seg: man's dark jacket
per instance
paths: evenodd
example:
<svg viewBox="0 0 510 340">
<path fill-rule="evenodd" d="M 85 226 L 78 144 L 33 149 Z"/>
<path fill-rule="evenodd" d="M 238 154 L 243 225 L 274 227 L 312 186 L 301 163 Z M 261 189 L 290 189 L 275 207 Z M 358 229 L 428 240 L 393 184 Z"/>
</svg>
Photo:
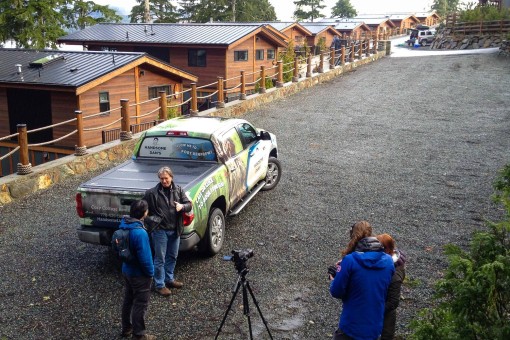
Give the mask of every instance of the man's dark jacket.
<svg viewBox="0 0 510 340">
<path fill-rule="evenodd" d="M 192 210 L 192 204 L 187 196 L 181 187 L 172 182 L 170 189 L 170 199 L 165 195 L 163 187 L 160 182 L 154 187 L 147 190 L 143 199 L 147 201 L 149 208 L 149 216 L 159 216 L 162 220 L 158 227 L 158 228 L 170 230 L 174 228 L 180 236 L 183 230 L 183 214 Z M 174 200 L 184 205 L 183 209 L 179 212 L 176 211 Z M 173 220 L 172 215 L 173 213 L 175 217 L 175 226 L 170 225 Z"/>
</svg>

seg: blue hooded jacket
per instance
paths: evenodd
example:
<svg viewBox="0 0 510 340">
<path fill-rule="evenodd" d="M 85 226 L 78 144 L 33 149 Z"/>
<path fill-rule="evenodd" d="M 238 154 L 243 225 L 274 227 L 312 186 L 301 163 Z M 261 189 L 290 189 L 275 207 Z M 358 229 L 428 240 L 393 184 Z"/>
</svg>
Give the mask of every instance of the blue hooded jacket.
<svg viewBox="0 0 510 340">
<path fill-rule="evenodd" d="M 140 220 L 126 216 L 124 216 L 121 221 L 119 228 L 130 230 L 129 235 L 129 245 L 131 253 L 136 257 L 136 260 L 130 263 L 123 262 L 122 267 L 122 273 L 130 277 L 137 277 L 141 276 L 154 277 L 154 268 L 152 255 L 148 233 L 146 231 L 143 227 L 143 224 Z"/>
<path fill-rule="evenodd" d="M 395 270 L 392 258 L 381 250 L 374 251 L 373 245 L 378 240 L 372 237 L 360 240 L 372 242 L 370 251 L 360 251 L 358 246 L 355 252 L 345 256 L 338 267 L 336 275 L 330 286 L 330 292 L 333 297 L 342 299 L 343 306 L 338 327 L 347 335 L 357 340 L 375 340 L 380 336 L 383 326 L 385 304 L 387 291 Z"/>
</svg>

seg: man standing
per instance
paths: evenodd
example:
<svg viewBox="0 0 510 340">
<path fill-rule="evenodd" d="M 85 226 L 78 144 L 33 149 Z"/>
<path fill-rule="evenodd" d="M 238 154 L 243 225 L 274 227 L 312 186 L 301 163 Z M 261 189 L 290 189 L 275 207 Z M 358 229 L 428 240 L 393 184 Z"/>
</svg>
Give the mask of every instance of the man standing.
<svg viewBox="0 0 510 340">
<path fill-rule="evenodd" d="M 122 307 L 122 337 L 128 337 L 132 335 L 134 339 L 155 339 L 155 336 L 146 334 L 145 319 L 149 301 L 151 284 L 154 273 L 154 268 L 149 238 L 142 221 L 148 212 L 148 203 L 143 200 L 139 200 L 132 203 L 130 209 L 130 216 L 124 216 L 119 227 L 121 229 L 125 229 L 129 230 L 129 249 L 135 260 L 122 263 L 122 271 L 125 282 L 124 299 Z"/>
<path fill-rule="evenodd" d="M 154 260 L 155 272 L 154 279 L 156 292 L 164 296 L 169 296 L 171 291 L 167 288 L 182 288 L 183 283 L 175 280 L 174 271 L 178 254 L 180 242 L 180 238 L 183 228 L 183 213 L 191 211 L 192 205 L 182 188 L 173 183 L 173 175 L 172 171 L 169 167 L 165 166 L 158 170 L 159 183 L 153 188 L 146 191 L 144 198 L 148 203 L 149 207 L 149 216 L 157 216 L 161 221 L 152 234 L 152 239 L 154 254 Z"/>
</svg>

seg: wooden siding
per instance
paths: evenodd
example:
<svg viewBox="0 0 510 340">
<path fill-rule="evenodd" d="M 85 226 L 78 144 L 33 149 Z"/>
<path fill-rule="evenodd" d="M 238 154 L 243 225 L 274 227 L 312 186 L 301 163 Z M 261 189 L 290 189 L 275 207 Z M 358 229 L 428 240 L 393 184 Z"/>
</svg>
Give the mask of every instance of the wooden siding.
<svg viewBox="0 0 510 340">
<path fill-rule="evenodd" d="M 4 88 L 0 88 L 0 137 L 10 135 L 9 120 L 8 108 L 7 99 L 6 89 Z"/>
<path fill-rule="evenodd" d="M 60 92 L 52 91 L 51 96 L 52 124 L 58 123 L 75 118 L 76 117 L 75 110 L 77 110 L 77 100 L 75 94 L 68 92 Z M 70 133 L 76 129 L 76 122 L 62 125 L 53 128 L 53 139 L 56 139 Z M 77 133 L 56 143 L 60 146 L 73 148 L 77 143 Z"/>
<path fill-rule="evenodd" d="M 225 54 L 226 48 L 211 48 L 196 46 L 198 47 L 168 47 L 170 51 L 170 60 L 172 65 L 176 67 L 198 76 L 198 80 L 197 85 L 200 86 L 212 83 L 217 81 L 217 77 L 221 76 L 225 77 Z M 198 67 L 188 66 L 188 51 L 191 49 L 206 49 L 206 67 Z"/>
<path fill-rule="evenodd" d="M 261 66 L 265 66 L 267 68 L 273 67 L 277 60 L 277 48 L 265 39 L 259 36 L 254 36 L 250 39 L 249 39 L 229 50 L 226 55 L 227 63 L 227 78 L 239 77 L 227 83 L 226 88 L 231 87 L 240 83 L 240 79 L 239 76 L 241 71 L 245 71 L 246 76 L 245 81 L 248 83 L 254 82 L 260 75 L 259 71 Z M 248 61 L 234 61 L 234 51 L 248 50 Z M 272 48 L 275 52 L 275 60 L 267 60 L 267 50 Z M 264 50 L 264 60 L 256 60 L 256 50 L 260 49 Z M 250 85 L 247 89 L 255 87 Z M 268 76 L 272 74 L 269 70 Z M 255 72 L 255 74 L 251 75 L 248 74 Z"/>
<path fill-rule="evenodd" d="M 293 41 L 295 47 L 296 46 L 300 46 L 304 43 L 302 42 L 307 39 L 307 38 L 306 34 L 294 26 L 292 27 L 282 31 L 282 33 L 286 35 L 289 39 Z"/>
</svg>

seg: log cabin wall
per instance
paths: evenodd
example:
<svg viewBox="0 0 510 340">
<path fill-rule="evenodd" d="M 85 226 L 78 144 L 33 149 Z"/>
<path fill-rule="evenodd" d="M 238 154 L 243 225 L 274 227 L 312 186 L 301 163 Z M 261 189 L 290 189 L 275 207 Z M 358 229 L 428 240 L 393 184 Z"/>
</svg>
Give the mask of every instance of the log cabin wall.
<svg viewBox="0 0 510 340">
<path fill-rule="evenodd" d="M 109 100 L 110 110 L 120 108 L 120 99 L 129 99 L 129 104 L 136 103 L 135 88 L 135 69 L 132 69 L 106 82 L 94 87 L 80 95 L 79 104 L 84 117 L 100 112 L 99 97 L 99 92 L 108 92 L 109 96 Z M 84 119 L 84 128 L 88 128 L 102 126 L 117 120 L 121 116 L 120 109 L 88 119 Z M 102 144 L 101 130 L 84 131 L 84 144 L 89 147 Z M 107 130 L 120 127 L 120 122 L 111 126 L 103 128 Z M 134 116 L 136 112 L 134 107 L 130 107 L 130 116 Z"/>
<path fill-rule="evenodd" d="M 225 77 L 225 54 L 226 48 L 216 48 L 188 46 L 189 47 L 169 47 L 170 55 L 170 63 L 171 65 L 198 76 L 198 80 L 197 85 L 200 86 L 212 83 L 217 82 L 218 76 L 222 76 Z M 192 66 L 188 66 L 188 51 L 191 49 L 204 49 L 206 52 L 206 67 Z"/>
<path fill-rule="evenodd" d="M 238 77 L 241 71 L 245 71 L 245 80 L 247 84 L 253 82 L 260 76 L 259 72 L 261 66 L 265 66 L 266 69 L 274 66 L 278 58 L 278 52 L 276 47 L 260 36 L 256 35 L 233 47 L 227 51 L 226 60 L 227 60 L 226 75 L 226 79 L 231 78 Z M 235 51 L 245 51 L 248 50 L 248 61 L 235 61 Z M 226 83 L 227 88 L 234 86 L 240 83 L 240 77 Z M 263 50 L 263 59 L 259 60 L 256 59 L 257 50 Z M 268 59 L 268 50 L 274 50 L 274 59 Z M 274 71 L 268 71 L 267 76 L 273 75 Z M 256 86 L 252 85 L 247 87 L 247 90 L 254 88 Z M 253 72 L 257 72 L 253 75 L 248 75 Z"/>
<path fill-rule="evenodd" d="M 75 118 L 76 116 L 75 111 L 78 106 L 77 99 L 74 91 L 72 92 L 62 92 L 52 91 L 51 96 L 52 124 L 58 123 Z M 71 123 L 58 126 L 53 128 L 53 139 L 56 139 L 70 133 L 77 128 L 75 123 Z M 56 143 L 57 145 L 71 148 L 77 144 L 77 133 Z"/>
<path fill-rule="evenodd" d="M 171 94 L 182 91 L 179 81 L 170 77 L 162 75 L 156 72 L 149 67 L 138 67 L 139 77 L 139 98 L 138 102 L 144 102 L 150 99 L 149 96 L 150 88 L 169 86 L 169 93 Z M 138 105 L 139 109 L 138 115 L 152 111 L 159 107 L 159 100 L 152 100 L 150 102 Z M 138 119 L 136 123 L 141 123 L 153 121 L 158 115 L 157 111 L 156 113 Z M 178 103 L 174 98 L 171 102 Z M 132 120 L 131 124 L 135 124 L 135 120 Z M 131 115 L 135 115 L 132 112 Z"/>
<path fill-rule="evenodd" d="M 9 122 L 8 106 L 7 101 L 7 92 L 5 88 L 0 88 L 0 136 L 5 136 L 10 135 Z"/>
<path fill-rule="evenodd" d="M 289 41 L 292 40 L 294 44 L 294 47 L 299 46 L 301 46 L 306 37 L 302 31 L 297 29 L 293 27 L 283 31 L 281 32 L 288 37 L 289 37 Z"/>
</svg>

